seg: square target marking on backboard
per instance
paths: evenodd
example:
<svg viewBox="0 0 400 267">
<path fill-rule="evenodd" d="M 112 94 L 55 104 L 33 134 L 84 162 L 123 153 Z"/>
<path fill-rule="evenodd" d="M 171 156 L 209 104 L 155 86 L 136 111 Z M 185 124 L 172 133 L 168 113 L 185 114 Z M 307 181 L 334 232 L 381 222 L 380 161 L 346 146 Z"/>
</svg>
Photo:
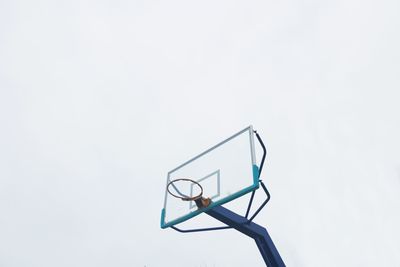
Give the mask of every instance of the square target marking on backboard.
<svg viewBox="0 0 400 267">
<path fill-rule="evenodd" d="M 204 192 L 203 194 L 212 200 L 220 196 L 220 171 L 219 169 L 215 171 L 200 179 L 195 182 L 198 182 L 203 188 L 207 188 L 208 192 Z M 190 194 L 191 198 L 195 196 L 194 192 L 194 188 L 195 184 L 191 184 Z M 197 208 L 197 207 L 194 201 L 190 201 L 189 206 L 190 204 L 190 209 Z"/>
</svg>

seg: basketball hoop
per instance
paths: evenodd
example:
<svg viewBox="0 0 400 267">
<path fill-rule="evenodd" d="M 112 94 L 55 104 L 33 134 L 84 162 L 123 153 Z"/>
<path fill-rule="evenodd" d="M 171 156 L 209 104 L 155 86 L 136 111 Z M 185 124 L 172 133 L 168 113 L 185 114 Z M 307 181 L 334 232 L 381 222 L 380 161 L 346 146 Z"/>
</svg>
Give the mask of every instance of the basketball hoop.
<svg viewBox="0 0 400 267">
<path fill-rule="evenodd" d="M 170 181 L 167 185 L 167 190 L 169 194 L 176 198 L 178 198 L 182 200 L 183 201 L 195 201 L 196 204 L 198 208 L 202 208 L 207 207 L 211 204 L 211 199 L 209 198 L 204 198 L 202 197 L 203 193 L 203 187 L 197 182 L 193 180 L 186 178 L 180 178 Z M 200 188 L 200 193 L 197 195 L 192 197 L 184 194 L 180 192 L 178 188 L 174 185 L 174 183 L 180 181 L 185 181 L 190 182 L 194 184 Z M 172 193 L 170 189 L 171 185 L 179 195 Z"/>
</svg>

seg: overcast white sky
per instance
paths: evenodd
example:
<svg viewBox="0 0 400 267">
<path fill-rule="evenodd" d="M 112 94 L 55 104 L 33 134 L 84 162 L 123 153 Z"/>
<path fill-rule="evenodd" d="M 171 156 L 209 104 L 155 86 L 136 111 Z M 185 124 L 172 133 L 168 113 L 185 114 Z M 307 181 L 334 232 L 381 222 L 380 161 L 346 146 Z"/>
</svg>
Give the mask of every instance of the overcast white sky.
<svg viewBox="0 0 400 267">
<path fill-rule="evenodd" d="M 97 266 L 123 266 L 220 267 L 265 266 L 253 240 L 232 231 L 184 235 L 169 229 L 161 231 L 159 224 L 167 171 L 222 139 L 251 124 L 260 132 L 270 151 L 263 178 L 272 193 L 272 200 L 256 221 L 267 228 L 288 266 L 400 266 L 400 48 L 400 2 L 396 0 L 368 1 L 355 0 L 327 1 L 308 0 L 250 1 L 36 1 L 0 0 L 0 266 Z"/>
</svg>

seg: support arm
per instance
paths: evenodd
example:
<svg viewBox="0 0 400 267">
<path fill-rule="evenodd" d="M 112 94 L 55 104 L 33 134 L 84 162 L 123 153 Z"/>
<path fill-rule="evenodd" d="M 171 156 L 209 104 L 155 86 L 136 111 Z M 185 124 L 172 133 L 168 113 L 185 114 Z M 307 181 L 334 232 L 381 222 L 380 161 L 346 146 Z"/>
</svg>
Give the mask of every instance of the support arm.
<svg viewBox="0 0 400 267">
<path fill-rule="evenodd" d="M 246 218 L 239 215 L 221 206 L 218 206 L 206 212 L 207 214 L 216 219 L 235 229 L 248 236 L 254 239 L 265 262 L 268 267 L 284 267 L 285 265 L 270 236 L 265 228 L 255 223 L 250 221 Z"/>
</svg>

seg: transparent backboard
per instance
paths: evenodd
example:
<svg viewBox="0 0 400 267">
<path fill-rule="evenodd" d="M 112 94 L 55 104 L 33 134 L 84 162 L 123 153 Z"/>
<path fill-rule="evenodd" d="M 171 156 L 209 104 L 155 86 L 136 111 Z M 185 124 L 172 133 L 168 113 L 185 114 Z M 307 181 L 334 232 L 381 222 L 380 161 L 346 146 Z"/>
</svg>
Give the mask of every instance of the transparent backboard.
<svg viewBox="0 0 400 267">
<path fill-rule="evenodd" d="M 216 206 L 221 205 L 246 194 L 258 188 L 259 183 L 258 176 L 258 168 L 256 164 L 254 145 L 253 127 L 249 126 L 241 131 L 214 146 L 170 171 L 167 176 L 167 185 L 172 181 L 178 179 L 190 179 L 200 184 L 203 189 L 203 198 L 210 198 L 212 202 L 208 207 L 199 209 L 194 201 L 184 201 L 169 194 L 166 187 L 164 205 L 161 215 L 161 227 L 166 228 L 185 221 L 199 214 Z M 199 187 L 194 183 L 184 181 L 172 188 L 179 195 L 190 197 L 196 196 L 200 191 Z"/>
</svg>

